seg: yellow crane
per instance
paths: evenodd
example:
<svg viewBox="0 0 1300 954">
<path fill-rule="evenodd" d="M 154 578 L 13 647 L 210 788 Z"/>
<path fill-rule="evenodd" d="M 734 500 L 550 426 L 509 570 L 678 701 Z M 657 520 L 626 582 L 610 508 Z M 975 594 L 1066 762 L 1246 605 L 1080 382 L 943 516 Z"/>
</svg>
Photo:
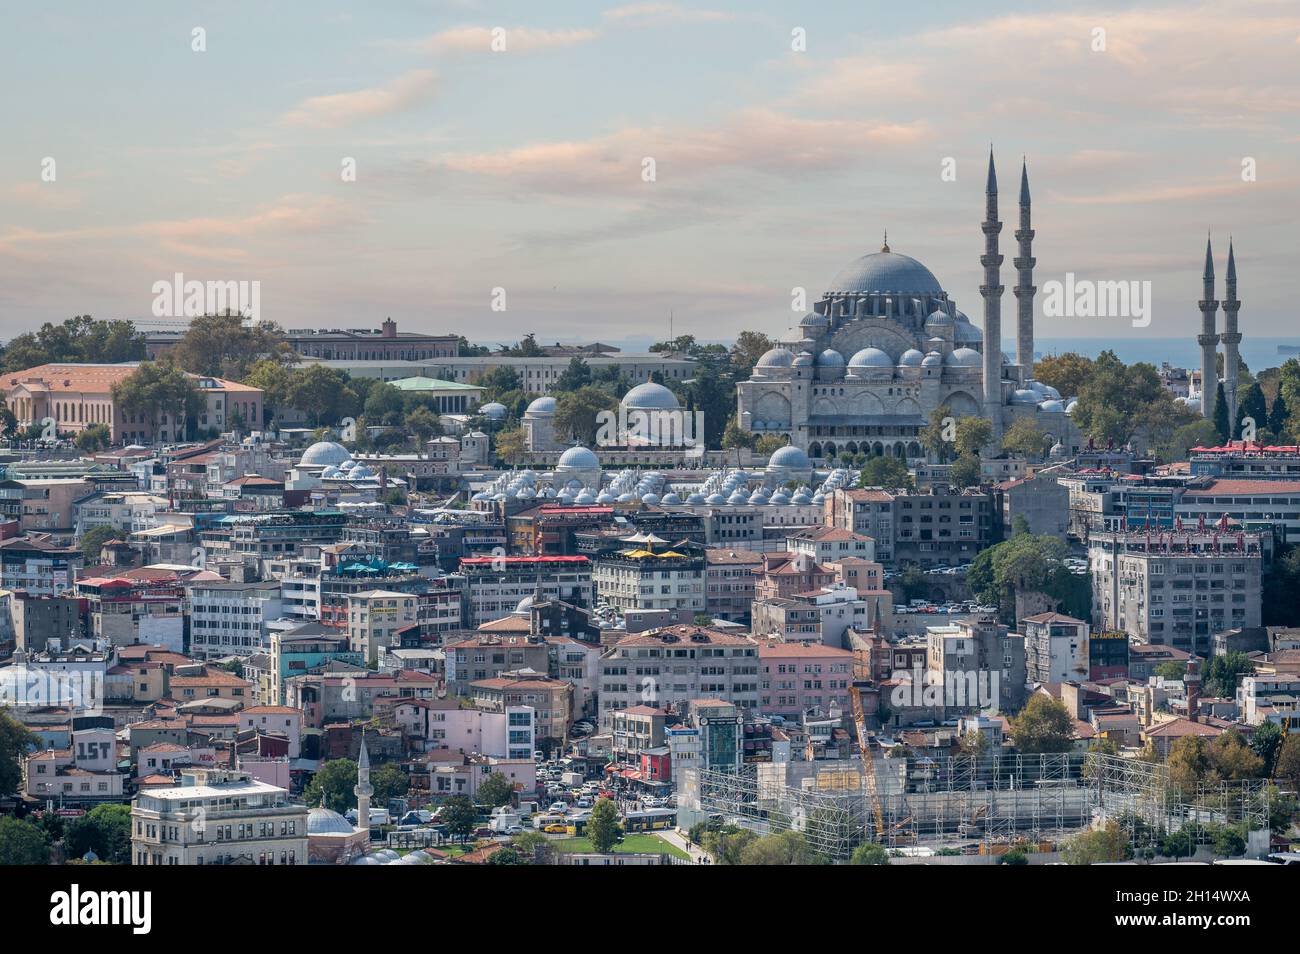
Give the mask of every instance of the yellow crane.
<svg viewBox="0 0 1300 954">
<path fill-rule="evenodd" d="M 860 691 L 861 687 L 867 684 L 854 681 L 850 687 L 853 716 L 867 787 L 875 822 L 877 839 L 882 838 L 884 833 L 883 811 L 875 773 L 874 758 L 870 749 Z"/>
</svg>

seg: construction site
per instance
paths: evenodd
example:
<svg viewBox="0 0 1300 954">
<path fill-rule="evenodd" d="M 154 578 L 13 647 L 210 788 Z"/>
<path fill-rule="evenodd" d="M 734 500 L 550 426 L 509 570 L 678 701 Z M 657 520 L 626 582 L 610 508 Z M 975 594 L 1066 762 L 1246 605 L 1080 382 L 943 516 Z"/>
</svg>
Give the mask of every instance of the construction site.
<svg viewBox="0 0 1300 954">
<path fill-rule="evenodd" d="M 861 759 L 753 764 L 736 773 L 692 769 L 683 787 L 680 807 L 764 834 L 790 830 L 801 832 L 815 850 L 833 860 L 846 860 L 857 845 L 870 840 L 903 854 L 924 854 L 949 849 L 996 855 L 1017 846 L 1033 851 L 1054 851 L 1063 840 L 1095 825 L 1114 820 L 1129 834 L 1135 853 L 1154 850 L 1167 832 L 1198 829 L 1214 824 L 1242 825 L 1249 832 L 1268 831 L 1268 786 L 1264 781 L 1206 783 L 1189 790 L 1172 783 L 1164 765 L 1095 753 L 921 757 L 905 755 L 894 758 L 872 757 L 867 768 Z"/>
</svg>

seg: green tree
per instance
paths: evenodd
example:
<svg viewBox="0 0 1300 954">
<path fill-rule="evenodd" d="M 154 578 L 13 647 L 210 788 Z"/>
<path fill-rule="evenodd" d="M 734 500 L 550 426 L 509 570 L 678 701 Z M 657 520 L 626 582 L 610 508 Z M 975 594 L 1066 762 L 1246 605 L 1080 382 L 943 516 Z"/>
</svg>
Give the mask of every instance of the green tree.
<svg viewBox="0 0 1300 954">
<path fill-rule="evenodd" d="M 10 716 L 0 708 L 0 796 L 7 796 L 17 792 L 21 784 L 22 774 L 21 766 L 23 757 L 38 743 L 36 737 L 20 722 Z"/>
<path fill-rule="evenodd" d="M 194 374 L 238 380 L 244 378 L 258 361 L 271 360 L 286 362 L 294 357 L 279 328 L 268 322 L 250 324 L 237 313 L 200 316 L 192 320 L 185 334 L 170 351 L 170 357 L 180 367 Z"/>
<path fill-rule="evenodd" d="M 1263 764 L 1262 774 L 1266 777 L 1272 777 L 1274 770 L 1278 753 L 1283 741 L 1283 730 L 1279 724 L 1269 721 L 1265 721 L 1256 728 L 1252 735 L 1250 743 L 1252 748 L 1261 759 Z"/>
<path fill-rule="evenodd" d="M 762 865 L 782 866 L 799 865 L 827 865 L 827 859 L 811 847 L 802 833 L 795 831 L 784 831 L 761 837 L 747 844 L 741 852 L 740 863 L 747 866 Z"/>
<path fill-rule="evenodd" d="M 1199 446 L 1215 446 L 1218 442 L 1218 433 L 1212 421 L 1198 416 L 1195 420 L 1174 429 L 1169 440 L 1155 448 L 1162 458 L 1167 461 L 1179 461 L 1188 459 L 1190 449 Z"/>
<path fill-rule="evenodd" d="M 724 865 L 739 865 L 745 848 L 759 837 L 753 831 L 733 826 L 729 826 L 716 830 L 711 830 L 704 833 L 703 844 L 704 849 L 716 863 Z"/>
<path fill-rule="evenodd" d="M 386 805 L 390 799 L 403 797 L 407 794 L 410 785 L 409 776 L 399 767 L 392 764 L 385 764 L 371 772 L 371 781 L 374 803 L 380 806 Z"/>
<path fill-rule="evenodd" d="M 514 787 L 504 774 L 497 772 L 490 772 L 481 782 L 476 793 L 476 798 L 479 804 L 488 808 L 494 808 L 510 804 L 514 794 Z"/>
<path fill-rule="evenodd" d="M 1132 852 L 1127 835 L 1116 822 L 1110 821 L 1103 827 L 1080 834 L 1066 841 L 1062 848 L 1062 854 L 1067 864 L 1074 865 L 1084 865 L 1124 861 L 1131 857 Z"/>
<path fill-rule="evenodd" d="M 742 379 L 748 377 L 762 355 L 776 346 L 776 342 L 765 334 L 752 331 L 742 331 L 737 337 L 736 341 L 730 350 L 731 363 L 736 370 L 737 376 Z"/>
<path fill-rule="evenodd" d="M 1211 843 L 1215 855 L 1227 858 L 1242 856 L 1246 850 L 1246 839 L 1238 826 L 1222 824 L 1214 830 Z"/>
<path fill-rule="evenodd" d="M 93 423 L 84 428 L 76 435 L 75 442 L 79 450 L 90 452 L 96 452 L 106 449 L 111 443 L 111 434 L 108 426 L 103 423 Z"/>
<path fill-rule="evenodd" d="M 1001 445 L 1004 452 L 1025 457 L 1031 460 L 1042 459 L 1050 450 L 1052 444 L 1045 431 L 1031 417 L 1019 417 L 1006 430 L 1003 436 Z"/>
<path fill-rule="evenodd" d="M 1264 760 L 1246 741 L 1239 731 L 1232 729 L 1218 736 L 1208 747 L 1207 756 L 1209 764 L 1218 778 L 1236 781 L 1262 777 L 1264 768 Z"/>
<path fill-rule="evenodd" d="M 1208 778 L 1211 768 L 1205 741 L 1202 737 L 1187 736 L 1178 739 L 1171 745 L 1166 762 L 1170 783 L 1176 790 L 1185 796 L 1189 796 L 1196 791 L 1197 785 Z"/>
<path fill-rule="evenodd" d="M 477 811 L 467 796 L 451 796 L 445 800 L 438 815 L 438 820 L 446 826 L 449 835 L 463 843 L 473 831 L 477 823 Z"/>
<path fill-rule="evenodd" d="M 79 547 L 87 566 L 96 565 L 100 563 L 100 552 L 105 543 L 118 537 L 120 532 L 112 525 L 98 525 L 86 531 L 79 540 Z"/>
<path fill-rule="evenodd" d="M 861 471 L 860 484 L 865 487 L 908 488 L 912 486 L 912 479 L 905 461 L 895 457 L 882 455 L 870 458 Z"/>
<path fill-rule="evenodd" d="M 1222 382 L 1219 382 L 1215 393 L 1213 413 L 1213 421 L 1216 431 L 1221 443 L 1225 443 L 1232 438 L 1235 428 L 1229 418 L 1229 410 Z"/>
<path fill-rule="evenodd" d="M 1287 431 L 1290 418 L 1290 412 L 1288 402 L 1280 391 L 1274 400 L 1269 414 L 1268 423 L 1269 430 L 1279 437 Z"/>
<path fill-rule="evenodd" d="M 321 805 L 336 812 L 343 813 L 357 805 L 354 790 L 358 780 L 358 770 L 356 761 L 344 758 L 324 762 L 304 791 L 304 800 L 309 805 Z"/>
<path fill-rule="evenodd" d="M 1002 865 L 1019 866 L 1028 865 L 1029 861 L 1026 852 L 1022 849 L 1017 848 L 1000 856 L 998 863 Z"/>
<path fill-rule="evenodd" d="M 927 426 L 922 431 L 920 437 L 922 444 L 932 457 L 939 462 L 946 462 L 955 454 L 955 435 L 956 427 L 955 418 L 950 408 L 946 404 L 936 408 L 931 412 Z"/>
<path fill-rule="evenodd" d="M 888 865 L 890 861 L 888 852 L 882 845 L 872 842 L 864 842 L 855 848 L 850 858 L 850 865 Z"/>
<path fill-rule="evenodd" d="M 49 838 L 41 828 L 26 820 L 21 820 L 8 816 L 0 816 L 0 866 L 17 865 L 44 865 L 49 863 Z"/>
<path fill-rule="evenodd" d="M 506 845 L 491 855 L 488 859 L 487 864 L 492 865 L 525 865 L 530 863 L 514 845 Z"/>
<path fill-rule="evenodd" d="M 574 356 L 565 370 L 556 380 L 552 389 L 557 392 L 574 392 L 591 384 L 592 380 L 591 369 L 583 358 L 579 356 Z"/>
<path fill-rule="evenodd" d="M 394 426 L 402 423 L 405 410 L 405 404 L 402 391 L 390 383 L 380 382 L 370 388 L 363 407 L 363 413 L 367 421 L 373 424 L 380 424 Z"/>
<path fill-rule="evenodd" d="M 114 400 L 128 415 L 142 415 L 149 423 L 151 432 L 156 430 L 160 419 L 178 423 L 175 433 L 184 434 L 193 426 L 204 406 L 203 400 L 192 380 L 184 371 L 167 361 L 141 362 L 135 371 L 110 387 Z"/>
<path fill-rule="evenodd" d="M 972 455 L 978 458 L 984 448 L 990 445 L 993 440 L 992 423 L 986 419 L 967 415 L 956 422 L 956 428 L 954 448 L 959 457 Z"/>
<path fill-rule="evenodd" d="M 607 798 L 599 798 L 593 808 L 586 829 L 588 838 L 597 853 L 606 853 L 612 850 L 620 835 L 620 828 L 618 812 L 614 802 Z"/>
<path fill-rule="evenodd" d="M 592 446 L 596 443 L 601 413 L 614 410 L 618 402 L 607 392 L 598 386 L 587 386 L 573 392 L 561 393 L 557 399 L 554 423 L 556 435 L 578 441 L 585 446 Z M 636 422 L 629 421 L 629 427 Z"/>
<path fill-rule="evenodd" d="M 1033 694 L 1018 714 L 1011 720 L 1010 735 L 1015 748 L 1023 754 L 1056 753 L 1068 751 L 1072 747 L 1074 734 L 1073 722 L 1066 707 L 1058 700 L 1041 693 Z"/>
<path fill-rule="evenodd" d="M 1268 411 L 1263 390 L 1257 382 L 1248 383 L 1239 391 L 1238 402 L 1238 421 L 1234 423 L 1240 428 L 1242 419 L 1248 417 L 1252 419 L 1259 430 L 1264 430 L 1268 423 Z"/>
<path fill-rule="evenodd" d="M 1300 788 L 1300 734 L 1289 733 L 1279 748 L 1274 771 L 1274 777 L 1287 782 L 1292 789 Z"/>
<path fill-rule="evenodd" d="M 351 385 L 345 372 L 316 363 L 291 372 L 285 387 L 283 403 L 303 412 L 310 426 L 335 425 L 345 416 L 354 416 L 360 412 L 359 394 Z"/>
<path fill-rule="evenodd" d="M 979 485 L 981 481 L 981 462 L 978 455 L 969 453 L 960 456 L 951 466 L 949 472 L 949 479 L 954 487 L 965 488 Z"/>
<path fill-rule="evenodd" d="M 1203 674 L 1203 690 L 1207 696 L 1226 697 L 1234 697 L 1240 676 L 1253 673 L 1254 667 L 1248 656 L 1244 652 L 1234 651 L 1221 656 L 1216 655 L 1210 658 L 1205 667 Z"/>
<path fill-rule="evenodd" d="M 1033 373 L 1035 380 L 1055 388 L 1063 398 L 1078 396 L 1092 373 L 1094 363 L 1091 359 L 1074 352 L 1067 352 L 1062 354 L 1047 356 L 1035 362 Z"/>
<path fill-rule="evenodd" d="M 494 437 L 495 450 L 498 457 L 509 465 L 514 466 L 522 461 L 527 452 L 526 434 L 522 428 L 515 428 L 498 432 Z"/>
<path fill-rule="evenodd" d="M 441 432 L 438 416 L 427 407 L 420 406 L 413 409 L 406 415 L 405 424 L 408 430 L 414 435 L 421 447 L 431 439 Z"/>
<path fill-rule="evenodd" d="M 66 826 L 64 836 L 65 848 L 69 857 L 78 858 L 92 850 L 102 861 L 113 864 L 124 865 L 131 863 L 131 807 L 127 805 L 106 804 L 97 806 L 84 815 L 70 820 Z"/>
<path fill-rule="evenodd" d="M 46 323 L 37 331 L 18 335 L 8 343 L 0 360 L 0 370 L 7 372 L 22 370 L 49 363 L 120 363 L 145 359 L 146 351 L 144 337 L 130 321 L 112 320 L 95 320 L 89 315 L 81 315 L 66 320 L 60 324 Z"/>
<path fill-rule="evenodd" d="M 782 435 L 769 434 L 758 437 L 754 445 L 754 450 L 757 455 L 768 457 L 783 447 L 788 445 L 788 439 Z"/>
</svg>

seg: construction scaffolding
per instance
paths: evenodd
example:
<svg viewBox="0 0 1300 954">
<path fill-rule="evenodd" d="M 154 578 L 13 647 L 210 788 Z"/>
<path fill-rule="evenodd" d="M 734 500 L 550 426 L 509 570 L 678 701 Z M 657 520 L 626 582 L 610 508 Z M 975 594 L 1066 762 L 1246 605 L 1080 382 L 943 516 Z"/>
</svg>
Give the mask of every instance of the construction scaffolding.
<svg viewBox="0 0 1300 954">
<path fill-rule="evenodd" d="M 1270 784 L 1268 780 L 1254 779 L 1213 783 L 1181 783 L 1171 778 L 1167 764 L 1093 753 L 1089 757 L 1084 773 L 1094 791 L 1099 819 L 1106 821 L 1115 821 L 1128 833 L 1135 851 L 1158 850 L 1166 834 L 1184 831 L 1196 845 L 1211 842 L 1215 826 L 1240 826 L 1247 831 L 1260 831 L 1269 828 Z"/>
<path fill-rule="evenodd" d="M 1268 827 L 1267 782 L 1202 783 L 1186 794 L 1170 783 L 1164 766 L 1098 754 L 1060 754 L 877 758 L 875 772 L 882 823 L 879 835 L 869 783 L 860 760 L 751 765 L 737 773 L 698 770 L 687 787 L 687 802 L 697 810 L 762 833 L 799 830 L 814 849 L 835 860 L 846 859 L 863 841 L 877 841 L 889 849 L 944 848 L 998 852 L 1015 845 L 1044 851 L 1100 821 L 1116 820 L 1129 832 L 1136 850 L 1157 846 L 1161 837 L 1192 822 L 1236 824 L 1255 830 Z"/>
</svg>

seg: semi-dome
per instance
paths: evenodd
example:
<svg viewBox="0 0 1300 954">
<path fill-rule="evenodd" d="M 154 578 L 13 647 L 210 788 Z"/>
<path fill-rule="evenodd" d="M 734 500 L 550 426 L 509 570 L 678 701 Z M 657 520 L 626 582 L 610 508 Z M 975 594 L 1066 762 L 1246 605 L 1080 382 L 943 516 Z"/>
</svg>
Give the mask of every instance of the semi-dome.
<svg viewBox="0 0 1300 954">
<path fill-rule="evenodd" d="M 526 414 L 533 415 L 548 415 L 556 413 L 557 403 L 554 397 L 548 395 L 537 398 L 529 404 L 526 410 Z"/>
<path fill-rule="evenodd" d="M 982 342 L 983 336 L 981 330 L 967 321 L 958 320 L 954 325 L 954 340 L 958 343 L 977 343 Z"/>
<path fill-rule="evenodd" d="M 849 367 L 860 367 L 893 368 L 895 364 L 888 354 L 879 348 L 867 347 L 854 354 L 849 362 Z"/>
<path fill-rule="evenodd" d="M 311 445 L 303 454 L 299 463 L 304 466 L 326 466 L 331 465 L 338 466 L 350 460 L 352 453 L 340 444 L 332 441 L 321 441 Z"/>
<path fill-rule="evenodd" d="M 557 463 L 557 469 L 582 470 L 595 470 L 601 467 L 595 454 L 587 448 L 580 446 L 575 446 L 569 448 L 562 453 Z"/>
<path fill-rule="evenodd" d="M 357 829 L 340 814 L 323 806 L 317 806 L 309 810 L 307 818 L 307 835 L 345 834 L 352 835 Z"/>
<path fill-rule="evenodd" d="M 898 362 L 899 366 L 910 367 L 917 367 L 921 365 L 924 359 L 924 355 L 918 350 L 913 348 L 905 351 L 899 358 Z"/>
<path fill-rule="evenodd" d="M 788 445 L 777 450 L 769 457 L 768 469 L 779 467 L 795 469 L 806 469 L 811 467 L 811 463 L 804 450 L 792 445 Z"/>
<path fill-rule="evenodd" d="M 795 355 L 789 350 L 782 347 L 777 347 L 769 350 L 760 357 L 757 363 L 757 367 L 770 368 L 784 368 L 793 366 Z"/>
<path fill-rule="evenodd" d="M 851 262 L 834 277 L 828 291 L 834 293 L 897 293 L 927 296 L 938 296 L 944 294 L 941 285 L 929 269 L 912 257 L 890 251 L 882 251 L 865 255 Z"/>
<path fill-rule="evenodd" d="M 980 367 L 982 363 L 982 358 L 979 352 L 965 347 L 956 349 L 945 358 L 945 364 L 954 367 Z"/>
<path fill-rule="evenodd" d="M 676 395 L 669 389 L 663 385 L 653 382 L 647 382 L 631 388 L 624 396 L 622 402 L 625 407 L 632 409 L 663 410 L 674 410 L 679 409 L 680 405 Z"/>
<path fill-rule="evenodd" d="M 954 320 L 951 315 L 937 307 L 927 318 L 927 323 L 946 324 L 951 324 Z"/>
</svg>

